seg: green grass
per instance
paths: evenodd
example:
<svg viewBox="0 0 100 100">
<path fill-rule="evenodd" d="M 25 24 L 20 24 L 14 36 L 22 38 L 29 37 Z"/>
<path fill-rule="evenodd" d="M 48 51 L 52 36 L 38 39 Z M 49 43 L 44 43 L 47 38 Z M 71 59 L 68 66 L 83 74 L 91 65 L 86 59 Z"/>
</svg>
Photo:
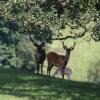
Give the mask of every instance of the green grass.
<svg viewBox="0 0 100 100">
<path fill-rule="evenodd" d="M 92 84 L 93 83 L 81 82 L 75 81 L 69 80 L 71 81 L 56 78 L 52 77 L 49 77 L 44 75 L 42 76 L 34 74 L 31 72 L 24 71 L 20 70 L 8 69 L 0 69 L 0 100 L 100 100 L 100 85 Z"/>
</svg>

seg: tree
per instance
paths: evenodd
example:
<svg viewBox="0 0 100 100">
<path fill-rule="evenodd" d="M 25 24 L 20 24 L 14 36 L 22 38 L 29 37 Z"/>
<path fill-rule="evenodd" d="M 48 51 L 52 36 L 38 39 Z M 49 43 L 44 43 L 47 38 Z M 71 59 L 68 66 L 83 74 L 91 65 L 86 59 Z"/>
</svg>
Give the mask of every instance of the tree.
<svg viewBox="0 0 100 100">
<path fill-rule="evenodd" d="M 89 33 L 90 39 L 94 39 L 96 41 L 100 41 L 100 17 L 99 0 L 1 0 L 0 3 L 0 42 L 1 42 L 8 45 L 6 46 L 12 46 L 9 44 L 13 44 L 17 49 L 17 46 L 22 37 L 28 37 L 29 32 L 30 33 L 32 37 L 37 43 L 44 42 L 50 42 L 53 40 L 64 40 L 70 38 L 75 39 L 83 37 L 88 31 Z M 70 34 L 63 36 L 63 34 L 59 31 L 66 28 L 66 26 L 69 26 L 71 30 L 70 29 Z M 90 23 L 91 25 L 91 21 L 94 25 L 93 26 L 89 26 Z M 82 31 L 80 32 L 76 31 L 79 30 L 81 27 Z M 6 36 L 7 37 L 6 40 L 3 38 L 1 38 Z"/>
<path fill-rule="evenodd" d="M 35 40 L 38 34 L 42 36 L 43 35 L 46 33 L 44 31 L 43 33 L 42 35 L 41 35 L 41 31 L 42 31 L 40 27 L 40 30 L 39 27 L 36 28 L 37 23 L 41 23 L 41 25 L 45 25 L 49 27 L 49 28 L 45 30 L 51 30 L 49 34 L 53 33 L 53 37 L 61 38 L 63 36 L 56 31 L 59 30 L 63 28 L 65 28 L 66 25 L 70 26 L 72 30 L 77 29 L 77 30 L 81 27 L 85 30 L 81 33 L 75 34 L 73 35 L 77 37 L 85 36 L 83 35 L 87 32 L 85 31 L 90 31 L 90 29 L 86 27 L 87 24 L 92 21 L 96 24 L 95 25 L 91 30 L 92 34 L 90 34 L 91 36 L 95 41 L 100 40 L 100 36 L 98 26 L 99 28 L 99 18 L 100 20 L 99 13 L 100 13 L 96 7 L 95 7 L 99 1 L 94 0 L 90 1 L 92 0 L 23 0 L 2 0 L 1 3 L 0 8 L 5 10 L 0 10 L 1 16 L 2 18 L 3 16 L 4 22 L 8 25 L 6 25 L 10 30 L 14 30 L 14 33 L 17 32 L 26 34 L 30 32 L 30 31 L 33 33 Z M 14 27 L 9 27 L 9 22 Z M 38 33 L 34 33 L 37 32 L 34 30 L 38 29 Z M 52 39 L 51 37 L 48 39 Z M 65 39 L 67 38 L 63 38 L 61 39 Z M 35 24 L 35 27 L 34 26 Z"/>
</svg>

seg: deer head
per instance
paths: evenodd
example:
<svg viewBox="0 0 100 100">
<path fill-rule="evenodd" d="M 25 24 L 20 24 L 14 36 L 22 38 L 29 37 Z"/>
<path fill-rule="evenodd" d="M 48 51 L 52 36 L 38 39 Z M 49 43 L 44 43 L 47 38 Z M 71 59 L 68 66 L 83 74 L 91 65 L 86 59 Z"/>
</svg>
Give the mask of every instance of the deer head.
<svg viewBox="0 0 100 100">
<path fill-rule="evenodd" d="M 68 48 L 66 44 L 66 47 L 63 40 L 62 42 L 63 48 L 66 52 L 68 54 L 74 49 L 76 44 L 74 40 L 74 42 L 73 46 L 69 47 Z"/>
</svg>

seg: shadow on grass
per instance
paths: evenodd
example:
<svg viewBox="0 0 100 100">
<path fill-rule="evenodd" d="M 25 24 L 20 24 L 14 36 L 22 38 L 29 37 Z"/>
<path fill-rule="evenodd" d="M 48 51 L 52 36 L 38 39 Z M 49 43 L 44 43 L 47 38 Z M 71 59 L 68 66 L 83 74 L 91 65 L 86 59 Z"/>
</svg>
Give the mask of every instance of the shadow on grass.
<svg viewBox="0 0 100 100">
<path fill-rule="evenodd" d="M 9 69 L 6 70 L 0 69 L 0 94 L 5 94 L 12 95 L 20 97 L 28 97 L 29 99 L 30 100 L 36 100 L 36 98 L 40 100 L 50 100 L 48 99 L 53 100 L 51 99 L 58 100 L 65 100 L 66 97 L 69 100 L 99 100 L 100 98 L 99 94 L 100 95 L 99 91 L 100 89 L 100 85 L 92 84 L 93 83 L 81 82 L 71 81 L 59 79 L 51 77 L 45 76 L 44 75 L 42 76 L 34 74 L 31 72 L 23 71 L 19 70 Z"/>
</svg>

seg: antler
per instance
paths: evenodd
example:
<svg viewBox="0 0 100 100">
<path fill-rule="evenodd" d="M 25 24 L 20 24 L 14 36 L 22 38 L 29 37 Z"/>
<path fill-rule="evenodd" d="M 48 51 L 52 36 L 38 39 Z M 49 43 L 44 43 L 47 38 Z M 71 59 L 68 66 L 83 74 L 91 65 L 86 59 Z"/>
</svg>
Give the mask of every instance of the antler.
<svg viewBox="0 0 100 100">
<path fill-rule="evenodd" d="M 45 46 L 45 42 L 43 42 L 39 44 L 33 40 L 30 33 L 29 32 L 29 37 L 32 42 L 32 44 L 33 42 L 35 46 L 39 46 L 44 47 Z"/>
<path fill-rule="evenodd" d="M 30 33 L 29 32 L 29 37 L 32 42 L 32 44 L 33 42 L 35 46 L 39 46 L 38 45 L 32 38 Z"/>
<path fill-rule="evenodd" d="M 74 43 L 72 47 L 70 48 L 73 49 L 74 49 L 76 44 L 75 40 Z"/>
<path fill-rule="evenodd" d="M 63 48 L 66 49 L 67 47 L 67 45 L 66 47 L 63 40 L 62 42 Z"/>
<path fill-rule="evenodd" d="M 73 49 L 75 47 L 76 43 L 74 40 Z"/>
</svg>

